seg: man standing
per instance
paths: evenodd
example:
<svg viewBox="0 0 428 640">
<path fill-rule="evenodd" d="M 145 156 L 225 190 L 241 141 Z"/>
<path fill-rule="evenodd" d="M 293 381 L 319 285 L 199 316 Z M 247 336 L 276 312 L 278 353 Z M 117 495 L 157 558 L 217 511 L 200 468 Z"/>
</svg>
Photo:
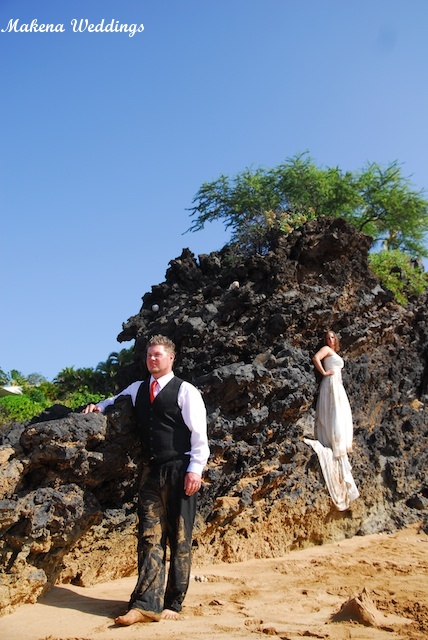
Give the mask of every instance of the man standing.
<svg viewBox="0 0 428 640">
<path fill-rule="evenodd" d="M 163 618 L 178 619 L 188 587 L 190 576 L 192 531 L 196 513 L 197 493 L 201 486 L 202 473 L 209 455 L 206 422 L 206 409 L 200 393 L 193 385 L 176 377 L 172 371 L 175 354 L 174 342 L 165 336 L 155 335 L 149 341 L 147 347 L 147 368 L 151 375 L 149 380 L 134 382 L 117 396 L 86 407 L 84 413 L 103 411 L 120 395 L 130 395 L 135 409 L 139 432 L 146 459 L 139 488 L 138 503 L 138 580 L 130 599 L 128 613 L 115 619 L 116 623 L 127 626 L 139 622 L 157 621 Z M 165 567 L 167 542 L 170 549 L 170 562 L 167 583 L 165 588 Z"/>
</svg>

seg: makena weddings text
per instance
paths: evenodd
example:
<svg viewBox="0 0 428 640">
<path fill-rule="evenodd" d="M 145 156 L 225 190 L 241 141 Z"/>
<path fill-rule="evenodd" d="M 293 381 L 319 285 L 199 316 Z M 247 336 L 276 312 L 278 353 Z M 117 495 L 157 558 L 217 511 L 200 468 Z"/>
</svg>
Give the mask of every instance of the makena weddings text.
<svg viewBox="0 0 428 640">
<path fill-rule="evenodd" d="M 128 33 L 129 37 L 133 37 L 136 33 L 140 33 L 144 31 L 144 24 L 139 24 L 134 23 L 130 24 L 122 23 L 114 19 L 107 23 L 104 18 L 98 23 L 90 23 L 88 19 L 72 19 L 70 24 L 74 33 L 75 32 L 106 33 Z M 19 19 L 11 19 L 5 29 L 1 29 L 1 32 L 32 33 L 36 32 L 43 33 L 58 33 L 67 31 L 63 23 L 53 24 L 38 23 L 37 19 L 33 19 L 30 23 L 23 23 L 19 24 Z"/>
</svg>

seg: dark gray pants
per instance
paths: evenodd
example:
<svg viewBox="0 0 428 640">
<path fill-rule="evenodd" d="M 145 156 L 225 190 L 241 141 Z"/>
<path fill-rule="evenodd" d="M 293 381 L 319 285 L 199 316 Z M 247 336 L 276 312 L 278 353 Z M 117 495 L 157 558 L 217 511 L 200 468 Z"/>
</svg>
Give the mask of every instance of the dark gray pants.
<svg viewBox="0 0 428 640">
<path fill-rule="evenodd" d="M 197 495 L 186 496 L 184 492 L 184 478 L 189 460 L 188 456 L 184 459 L 166 463 L 162 465 L 144 469 L 139 488 L 138 513 L 138 580 L 130 600 L 129 607 L 159 615 L 163 609 L 170 609 L 177 612 L 181 611 L 184 598 L 188 588 L 190 576 L 192 532 L 196 513 Z M 170 549 L 170 563 L 167 582 L 165 589 L 165 572 L 167 543 Z"/>
</svg>

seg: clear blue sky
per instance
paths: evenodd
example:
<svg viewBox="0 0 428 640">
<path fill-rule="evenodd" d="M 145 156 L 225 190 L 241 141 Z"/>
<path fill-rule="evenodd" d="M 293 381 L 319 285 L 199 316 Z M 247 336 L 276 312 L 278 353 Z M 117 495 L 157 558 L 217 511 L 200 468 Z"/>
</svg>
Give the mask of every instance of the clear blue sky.
<svg viewBox="0 0 428 640">
<path fill-rule="evenodd" d="M 36 371 L 51 379 L 64 367 L 94 367 L 112 352 L 133 344 L 116 342 L 123 322 L 140 310 L 142 296 L 163 280 L 169 263 L 187 246 L 197 255 L 220 249 L 229 239 L 222 225 L 208 225 L 204 231 L 183 235 L 192 222 L 187 209 L 201 184 L 225 174 L 234 175 L 248 167 L 272 168 L 297 153 L 308 151 L 318 165 L 358 171 L 369 161 L 384 164 L 397 160 L 416 188 L 427 191 L 428 107 L 428 1 L 422 0 L 22 0 L 0 0 L 0 31 L 1 137 L 0 141 L 1 273 L 0 369 L 19 369 L 25 376 Z M 144 30 L 130 38 L 126 33 L 73 32 L 71 20 L 87 19 L 92 24 L 144 24 Z M 18 26 L 32 22 L 64 24 L 64 33 L 7 32 L 7 24 L 18 19 Z"/>
</svg>

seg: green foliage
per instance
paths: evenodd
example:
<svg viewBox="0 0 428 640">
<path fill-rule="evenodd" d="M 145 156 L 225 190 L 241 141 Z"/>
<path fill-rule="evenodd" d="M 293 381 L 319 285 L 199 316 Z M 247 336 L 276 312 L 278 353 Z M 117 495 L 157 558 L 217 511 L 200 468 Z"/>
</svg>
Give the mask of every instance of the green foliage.
<svg viewBox="0 0 428 640">
<path fill-rule="evenodd" d="M 36 415 L 40 413 L 46 408 L 44 404 L 39 404 L 26 395 L 15 395 L 0 398 L 0 425 L 4 425 L 13 422 L 26 422 Z"/>
<path fill-rule="evenodd" d="M 67 367 L 58 373 L 54 381 L 58 398 L 64 399 L 73 393 L 88 394 L 101 394 L 101 397 L 114 394 L 117 390 L 116 385 L 116 377 L 121 368 L 130 364 L 133 362 L 133 349 L 123 349 L 119 352 L 112 352 L 105 362 L 100 362 L 95 369 L 91 368 L 81 368 Z"/>
<path fill-rule="evenodd" d="M 378 253 L 369 254 L 369 263 L 373 271 L 379 278 L 383 286 L 393 292 L 396 299 L 401 305 L 406 305 L 410 297 L 419 295 L 428 289 L 428 274 L 422 271 L 408 256 L 395 248 L 394 250 L 384 250 Z"/>
<path fill-rule="evenodd" d="M 244 253 L 264 253 L 269 250 L 271 233 L 277 231 L 288 232 L 306 220 L 315 217 L 314 209 L 305 205 L 297 195 L 303 193 L 302 185 L 310 182 L 310 178 L 305 174 L 314 172 L 314 167 L 300 156 L 290 162 L 286 171 L 282 166 L 270 171 L 258 169 L 254 172 L 248 169 L 231 179 L 223 175 L 217 180 L 211 183 L 204 183 L 194 198 L 193 203 L 197 203 L 191 210 L 195 220 L 188 231 L 196 231 L 202 229 L 206 222 L 223 219 L 226 227 L 232 230 L 231 241 Z"/>
<path fill-rule="evenodd" d="M 133 363 L 134 355 L 133 348 L 128 349 L 123 349 L 118 352 L 113 352 L 112 351 L 105 362 L 99 362 L 95 370 L 96 373 L 101 373 L 104 379 L 104 389 L 107 394 L 116 390 L 115 377 L 116 379 L 117 374 L 121 368 L 128 366 Z"/>
<path fill-rule="evenodd" d="M 45 397 L 47 402 L 52 403 L 56 401 L 58 397 L 57 389 L 56 385 L 52 382 L 46 380 L 37 385 L 36 389 L 42 392 Z M 29 391 L 27 389 L 27 394 Z"/>
<path fill-rule="evenodd" d="M 343 172 L 338 168 L 318 168 L 307 154 L 300 154 L 273 169 L 246 170 L 232 178 L 222 175 L 219 179 L 202 185 L 193 200 L 190 214 L 194 219 L 188 231 L 196 231 L 202 229 L 207 221 L 224 220 L 226 228 L 231 228 L 231 243 L 247 254 L 258 252 L 263 254 L 270 249 L 273 232 L 288 233 L 306 220 L 326 216 L 345 218 L 360 230 L 372 236 L 375 241 L 383 242 L 388 249 L 400 249 L 416 257 L 428 255 L 424 242 L 428 228 L 428 203 L 423 193 L 412 190 L 409 180 L 403 177 L 396 161 L 385 168 L 373 163 L 355 173 Z"/>
<path fill-rule="evenodd" d="M 26 380 L 30 386 L 39 386 L 48 381 L 46 379 L 42 374 L 38 373 L 32 373 L 27 376 Z"/>
<path fill-rule="evenodd" d="M 41 388 L 35 387 L 36 388 L 31 388 L 29 389 L 27 394 L 26 395 L 34 402 L 41 405 L 46 405 L 47 403 L 47 398 L 45 394 Z"/>
<path fill-rule="evenodd" d="M 19 386 L 23 386 L 27 381 L 27 380 L 23 374 L 17 370 L 13 369 L 10 373 L 10 380 L 15 384 Z"/>
<path fill-rule="evenodd" d="M 360 197 L 360 204 L 347 218 L 359 229 L 383 243 L 385 249 L 390 250 L 399 249 L 415 257 L 428 255 L 424 243 L 425 236 L 428 229 L 428 202 L 424 199 L 422 191 L 418 192 L 412 190 L 410 181 L 401 175 L 399 165 L 395 162 L 384 168 L 374 163 L 370 164 L 356 176 L 356 183 Z"/>
<path fill-rule="evenodd" d="M 53 382 L 47 381 L 41 374 L 33 373 L 26 377 L 17 370 L 12 370 L 8 375 L 0 369 L 0 379 L 5 384 L 11 379 L 22 388 L 23 394 L 15 396 L 7 396 L 0 399 L 0 426 L 15 421 L 26 422 L 54 404 L 60 403 L 74 410 L 78 410 L 90 403 L 95 403 L 106 397 L 114 395 L 118 390 L 116 386 L 116 377 L 121 368 L 133 363 L 133 348 L 111 353 L 105 362 L 100 362 L 95 369 L 67 367 L 60 371 Z"/>
<path fill-rule="evenodd" d="M 77 392 L 71 393 L 62 399 L 61 403 L 70 408 L 74 410 L 78 410 L 84 407 L 90 403 L 96 403 L 105 398 L 105 396 L 101 394 L 97 393 L 92 393 L 89 391 L 84 391 L 82 392 Z"/>
<path fill-rule="evenodd" d="M 91 391 L 97 391 L 101 388 L 102 392 L 104 388 L 104 377 L 101 372 L 97 372 L 91 368 L 82 368 L 74 369 L 74 367 L 66 367 L 58 373 L 54 381 L 56 387 L 58 399 L 62 400 L 73 393 L 85 393 Z"/>
</svg>

